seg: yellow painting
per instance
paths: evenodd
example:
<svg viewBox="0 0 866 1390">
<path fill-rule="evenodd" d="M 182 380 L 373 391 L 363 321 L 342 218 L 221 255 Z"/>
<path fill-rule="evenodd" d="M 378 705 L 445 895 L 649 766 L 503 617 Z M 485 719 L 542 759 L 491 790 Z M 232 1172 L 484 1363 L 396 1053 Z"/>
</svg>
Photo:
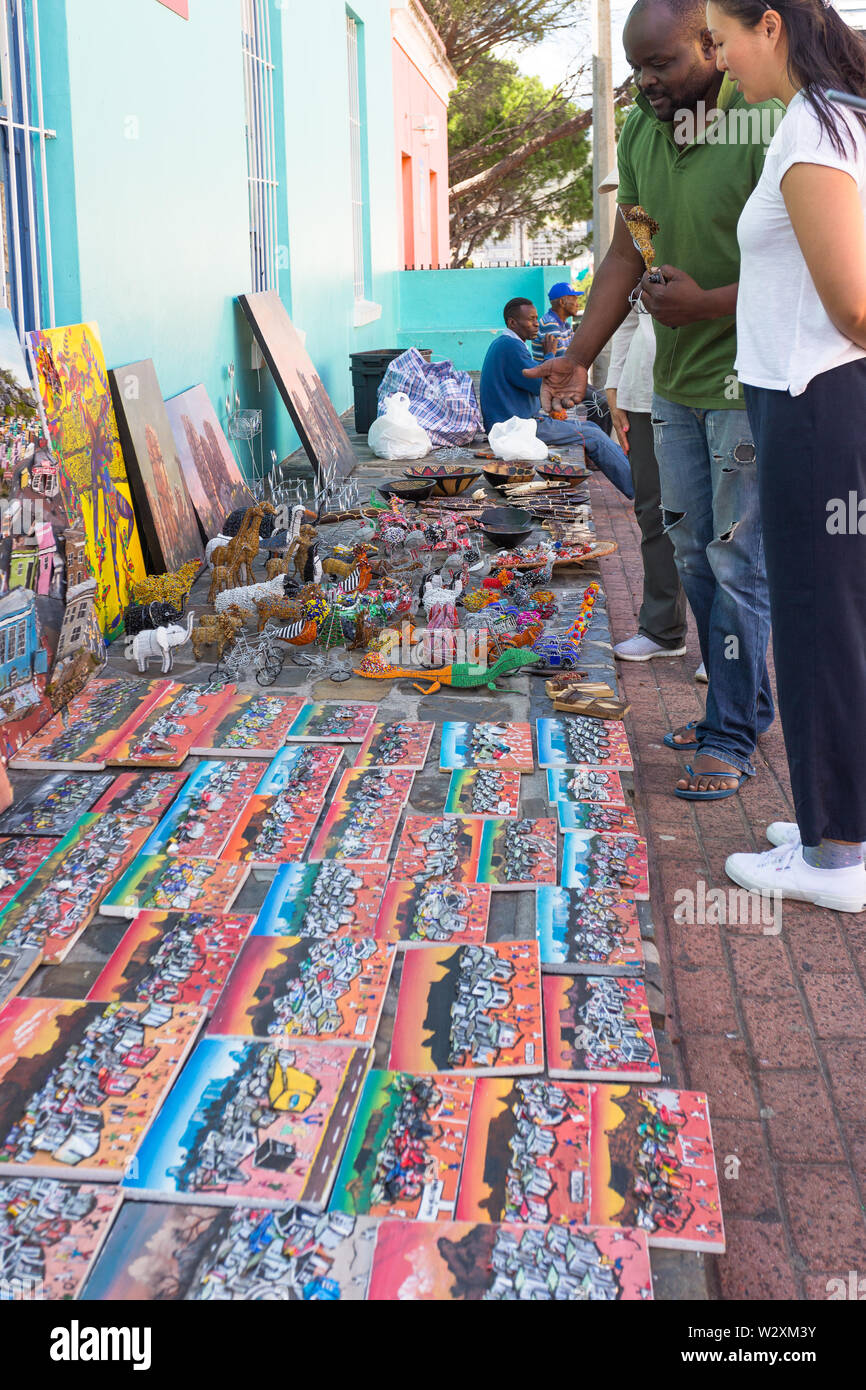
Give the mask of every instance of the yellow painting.
<svg viewBox="0 0 866 1390">
<path fill-rule="evenodd" d="M 51 441 L 58 463 L 63 500 L 72 526 L 80 526 L 86 534 L 88 559 L 97 585 L 95 603 L 103 633 L 110 639 L 120 634 L 124 609 L 132 600 L 131 585 L 145 576 L 145 566 L 134 514 L 129 483 L 119 440 L 98 326 L 90 323 L 33 332 L 28 334 Z"/>
</svg>

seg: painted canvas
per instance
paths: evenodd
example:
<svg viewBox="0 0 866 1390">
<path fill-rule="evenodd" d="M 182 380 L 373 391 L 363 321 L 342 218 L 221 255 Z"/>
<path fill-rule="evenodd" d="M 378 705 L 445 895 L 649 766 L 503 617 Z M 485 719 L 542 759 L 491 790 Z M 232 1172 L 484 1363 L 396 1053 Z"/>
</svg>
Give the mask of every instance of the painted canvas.
<svg viewBox="0 0 866 1390">
<path fill-rule="evenodd" d="M 363 935 L 373 935 L 388 874 L 387 864 L 355 866 L 325 860 L 320 864 L 287 864 L 278 870 L 254 926 L 253 935 L 269 936 L 320 937 L 330 936 L 343 928 L 350 928 Z"/>
<path fill-rule="evenodd" d="M 549 1075 L 580 1080 L 639 1081 L 660 1082 L 661 1073 L 644 983 L 639 977 L 547 975 L 543 982 L 545 1041 Z"/>
<path fill-rule="evenodd" d="M 6 1172 L 118 1182 L 181 1067 L 205 1016 L 198 1009 L 140 1004 L 108 1004 L 43 998 L 11 1000 L 0 1013 L 0 1159 Z"/>
<path fill-rule="evenodd" d="M 0 913 L 10 903 L 33 876 L 46 859 L 59 845 L 62 837 L 56 838 L 25 837 L 0 840 Z M 0 918 L 0 935 L 2 935 L 2 918 Z"/>
<path fill-rule="evenodd" d="M 0 1268 L 3 1272 L 4 1298 L 67 1301 L 75 1299 L 100 1249 L 121 1201 L 117 1189 L 106 1184 L 83 1184 L 24 1177 L 0 1178 Z"/>
<path fill-rule="evenodd" d="M 341 1301 L 363 1300 L 368 1286 L 377 1223 L 367 1218 L 355 1219 L 338 1212 L 318 1215 L 295 1205 L 280 1211 L 241 1207 L 232 1208 L 160 1202 L 125 1201 L 83 1292 L 84 1299 L 103 1301 Z"/>
<path fill-rule="evenodd" d="M 642 1232 L 582 1228 L 493 1225 L 458 1222 L 443 1224 L 385 1221 L 378 1229 L 368 1300 L 375 1301 L 633 1301 L 652 1299 L 652 1283 L 646 1238 Z"/>
<path fill-rule="evenodd" d="M 0 940 L 0 1010 L 12 998 L 19 994 L 42 962 L 43 958 L 41 948 L 34 946 L 17 947 Z"/>
<path fill-rule="evenodd" d="M 143 771 L 132 773 L 123 773 L 115 777 L 111 786 L 92 808 L 95 813 L 111 811 L 121 816 L 134 819 L 146 818 L 153 826 L 157 823 L 182 789 L 189 775 L 189 771 Z"/>
<path fill-rule="evenodd" d="M 354 470 L 357 460 L 349 437 L 276 290 L 238 296 L 238 301 L 248 321 L 316 474 L 320 477 L 344 478 Z"/>
<path fill-rule="evenodd" d="M 400 768 L 416 771 L 423 771 L 435 727 L 432 722 L 395 721 L 389 723 L 377 722 L 373 725 L 359 752 L 354 765 L 358 770 L 376 767 Z"/>
<path fill-rule="evenodd" d="M 643 973 L 644 959 L 636 901 L 613 892 L 545 886 L 538 890 L 536 901 L 536 930 L 540 946 L 542 969 L 545 973 L 612 975 L 634 975 Z"/>
<path fill-rule="evenodd" d="M 495 890 L 529 890 L 544 884 L 555 884 L 557 877 L 557 858 L 558 842 L 556 822 L 551 819 L 487 819 L 483 823 L 477 869 L 477 882 L 488 884 Z"/>
<path fill-rule="evenodd" d="M 445 880 L 430 882 L 391 879 L 386 889 L 375 931 L 377 937 L 401 946 L 423 946 L 429 944 L 482 944 L 486 939 L 492 892 L 488 886 L 456 883 Z"/>
<path fill-rule="evenodd" d="M 101 815 L 87 813 L 49 856 L 44 856 L 37 870 L 0 916 L 0 937 L 11 946 L 36 946 L 43 952 L 45 963 L 55 965 L 61 963 L 98 912 L 105 896 L 138 854 L 149 833 L 149 825 L 136 825 L 133 821 L 108 813 Z"/>
<path fill-rule="evenodd" d="M 477 881 L 483 822 L 479 819 L 454 817 L 445 819 L 423 816 L 408 816 L 404 823 L 392 869 L 392 879 L 413 879 L 423 882 L 448 879 L 456 883 L 471 884 Z"/>
<path fill-rule="evenodd" d="M 453 1219 L 474 1084 L 472 1078 L 446 1075 L 417 1076 L 391 1071 L 370 1071 L 361 1095 L 331 1198 L 331 1209 L 355 1215 L 428 1221 Z"/>
<path fill-rule="evenodd" d="M 137 1162 L 123 1184 L 131 1192 L 216 1204 L 245 1203 L 275 1208 L 299 1200 L 314 1210 L 324 1209 L 369 1062 L 369 1051 L 346 1044 L 302 1044 L 288 1048 L 236 1038 L 208 1037 L 199 1044 L 177 1082 L 166 1105 L 138 1151 Z"/>
<path fill-rule="evenodd" d="M 139 519 L 153 571 L 159 573 L 177 570 L 191 560 L 203 558 L 203 547 L 198 525 L 183 475 L 174 438 L 153 362 L 148 359 L 110 370 L 109 379 L 120 439 Z"/>
<path fill-rule="evenodd" d="M 309 746 L 292 745 L 281 750 L 268 767 L 256 789 L 259 795 L 274 795 L 285 792 L 291 795 L 299 807 L 309 814 L 318 807 L 318 816 L 335 773 L 343 757 L 343 748 L 313 744 Z"/>
<path fill-rule="evenodd" d="M 536 942 L 520 941 L 484 945 L 432 947 L 405 953 L 389 1062 L 391 1069 L 421 1073 L 452 1072 L 483 1074 L 542 1072 L 544 1063 L 539 960 Z"/>
<path fill-rule="evenodd" d="M 288 742 L 362 742 L 368 737 L 378 712 L 378 705 L 356 702 L 326 702 L 306 705 L 299 714 L 286 737 Z"/>
<path fill-rule="evenodd" d="M 387 862 L 394 837 L 405 805 L 409 798 L 415 774 L 410 771 L 374 768 L 366 771 L 350 770 L 343 774 L 328 808 L 321 828 L 310 849 L 309 858 L 312 863 L 325 859 L 358 862 Z"/>
<path fill-rule="evenodd" d="M 88 323 L 28 333 L 50 438 L 59 468 L 60 493 L 71 525 L 83 530 L 90 570 L 96 581 L 95 606 L 102 630 L 110 638 L 121 632 L 123 611 L 132 598 L 132 585 L 145 576 L 144 558 L 136 523 L 129 481 L 119 439 L 98 327 Z"/>
<path fill-rule="evenodd" d="M 546 772 L 548 800 L 552 803 L 559 801 L 576 802 L 587 802 L 625 808 L 628 804 L 619 772 L 615 770 L 582 766 L 569 769 L 550 769 Z"/>
<path fill-rule="evenodd" d="M 631 770 L 633 765 L 624 724 L 619 721 L 609 721 L 588 716 L 577 715 L 537 720 L 538 755 L 540 768 L 562 769 L 579 767 L 602 768 L 612 770 Z"/>
<path fill-rule="evenodd" d="M 260 777 L 260 770 L 253 762 L 233 760 L 201 760 L 185 781 L 182 791 L 154 829 L 142 849 L 143 854 L 187 854 L 205 858 L 220 858 L 227 846 L 234 826 L 253 794 Z"/>
<path fill-rule="evenodd" d="M 205 386 L 200 384 L 165 401 L 165 405 L 185 483 L 205 536 L 208 540 L 222 533 L 224 521 L 233 511 L 254 506 L 255 501 L 244 479 L 221 426 Z"/>
<path fill-rule="evenodd" d="M 360 1046 L 373 1045 L 394 961 L 394 949 L 370 937 L 346 931 L 323 938 L 253 937 L 243 946 L 211 1020 L 208 1033 L 257 1038 L 289 1046 L 298 1040 L 352 1042 Z"/>
<path fill-rule="evenodd" d="M 647 1232 L 650 1247 L 724 1253 L 725 1237 L 706 1095 L 638 1086 L 591 1085 L 591 1220 L 594 1224 L 639 1227 Z"/>
<path fill-rule="evenodd" d="M 209 756 L 221 755 L 229 757 L 274 758 L 283 747 L 289 730 L 306 702 L 302 697 L 236 690 L 231 698 L 202 732 L 191 753 Z"/>
<path fill-rule="evenodd" d="M 489 721 L 461 722 L 449 721 L 443 724 L 440 757 L 440 770 L 457 770 L 473 768 L 488 768 L 530 773 L 534 770 L 531 726 L 527 723 L 498 723 Z"/>
<path fill-rule="evenodd" d="M 247 802 L 225 849 L 225 857 L 262 866 L 290 863 L 303 859 L 319 818 L 321 806 L 313 811 L 308 807 L 298 806 L 287 791 L 274 796 L 253 795 Z"/>
<path fill-rule="evenodd" d="M 87 996 L 88 1000 L 196 1005 L 210 1014 L 255 920 L 252 914 L 144 911 L 136 917 L 93 984 Z"/>
<path fill-rule="evenodd" d="M 19 789 L 19 794 L 11 807 L 0 816 L 0 834 L 7 835 L 46 837 L 62 837 L 73 827 L 80 817 L 91 809 L 113 783 L 114 776 L 110 773 L 96 775 L 59 773 Z"/>
<path fill-rule="evenodd" d="M 106 761 L 112 766 L 177 768 L 182 765 L 194 744 L 199 741 L 203 728 L 219 716 L 234 695 L 237 687 L 215 681 L 207 683 L 181 685 L 172 682 L 154 707 L 126 734 L 111 747 Z"/>
<path fill-rule="evenodd" d="M 519 813 L 520 791 L 520 773 L 515 771 L 492 770 L 459 770 L 452 773 L 444 811 L 445 816 L 466 816 L 492 818 L 517 817 Z"/>
<path fill-rule="evenodd" d="M 132 918 L 146 910 L 167 910 L 209 912 L 229 912 L 249 873 L 247 865 L 179 855 L 175 856 L 161 855 L 139 856 L 103 901 L 101 910 L 104 914 Z"/>
<path fill-rule="evenodd" d="M 639 835 L 639 827 L 636 817 L 630 809 L 587 802 L 558 800 L 552 804 L 556 812 L 559 829 L 563 832 L 573 830 L 594 833 L 616 834 L 620 832 Z"/>
<path fill-rule="evenodd" d="M 581 889 L 618 889 L 624 894 L 639 900 L 649 900 L 647 842 L 640 837 L 627 834 L 594 834 L 578 831 L 569 831 L 564 834 L 561 881 L 563 886 Z"/>
<path fill-rule="evenodd" d="M 35 770 L 63 767 L 67 770 L 104 771 L 109 753 L 143 721 L 173 685 L 165 680 L 147 681 L 131 676 L 91 680 L 80 693 L 10 760 L 10 767 Z"/>
<path fill-rule="evenodd" d="M 476 1084 L 455 1216 L 457 1220 L 545 1224 L 559 1222 L 574 1226 L 585 1225 L 589 1211 L 590 1121 L 589 1089 L 585 1086 L 555 1082 L 540 1077 L 480 1078 Z"/>
</svg>

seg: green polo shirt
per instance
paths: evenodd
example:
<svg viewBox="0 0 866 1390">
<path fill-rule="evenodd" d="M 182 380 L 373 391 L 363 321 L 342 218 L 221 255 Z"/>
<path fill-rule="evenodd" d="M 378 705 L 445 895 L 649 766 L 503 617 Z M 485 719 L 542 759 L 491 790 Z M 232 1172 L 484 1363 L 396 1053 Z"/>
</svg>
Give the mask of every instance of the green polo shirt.
<svg viewBox="0 0 866 1390">
<path fill-rule="evenodd" d="M 736 223 L 760 176 L 767 147 L 785 107 L 775 100 L 751 107 L 725 73 L 717 104 L 720 115 L 692 141 L 679 146 L 674 139 L 675 122 L 660 121 L 645 98 L 639 94 L 622 130 L 618 144 L 618 203 L 628 205 L 640 204 L 661 226 L 654 239 L 656 263 L 673 265 L 689 274 L 704 289 L 715 289 L 739 280 L 740 270 Z M 654 322 L 657 349 L 654 370 L 654 388 L 660 396 L 682 405 L 703 409 L 744 408 L 733 368 L 736 351 L 735 315 L 671 329 Z"/>
</svg>

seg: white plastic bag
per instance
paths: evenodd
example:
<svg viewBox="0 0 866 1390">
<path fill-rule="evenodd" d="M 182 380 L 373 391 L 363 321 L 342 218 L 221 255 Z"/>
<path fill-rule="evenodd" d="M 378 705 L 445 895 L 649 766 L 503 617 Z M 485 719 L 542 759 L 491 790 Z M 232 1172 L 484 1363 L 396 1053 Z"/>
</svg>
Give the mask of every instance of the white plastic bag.
<svg viewBox="0 0 866 1390">
<path fill-rule="evenodd" d="M 400 392 L 385 398 L 384 413 L 373 422 L 368 433 L 368 445 L 377 457 L 392 460 L 414 460 L 424 458 L 432 449 L 430 438 L 411 413 L 409 397 L 406 393 Z"/>
<path fill-rule="evenodd" d="M 505 461 L 512 462 L 525 460 L 542 461 L 548 458 L 548 448 L 537 436 L 537 423 L 535 419 L 513 417 L 507 421 L 495 424 L 489 432 L 489 442 L 495 456 Z"/>
</svg>

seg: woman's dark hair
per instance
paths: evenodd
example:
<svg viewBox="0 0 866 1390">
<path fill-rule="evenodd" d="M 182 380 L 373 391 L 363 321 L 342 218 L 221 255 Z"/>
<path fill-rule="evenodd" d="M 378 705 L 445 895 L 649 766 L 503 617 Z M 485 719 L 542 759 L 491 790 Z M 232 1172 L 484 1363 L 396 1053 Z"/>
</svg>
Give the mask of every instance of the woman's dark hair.
<svg viewBox="0 0 866 1390">
<path fill-rule="evenodd" d="M 847 25 L 832 5 L 825 7 L 821 0 L 746 0 L 714 0 L 720 9 L 749 28 L 756 28 L 769 9 L 776 10 L 783 19 L 788 43 L 788 73 L 791 80 L 800 86 L 805 100 L 812 106 L 823 130 L 838 154 L 845 155 L 846 142 L 839 128 L 846 129 L 845 118 L 855 117 L 866 130 L 866 114 L 846 107 L 843 115 L 823 95 L 828 87 L 866 98 L 866 41 Z"/>
</svg>

